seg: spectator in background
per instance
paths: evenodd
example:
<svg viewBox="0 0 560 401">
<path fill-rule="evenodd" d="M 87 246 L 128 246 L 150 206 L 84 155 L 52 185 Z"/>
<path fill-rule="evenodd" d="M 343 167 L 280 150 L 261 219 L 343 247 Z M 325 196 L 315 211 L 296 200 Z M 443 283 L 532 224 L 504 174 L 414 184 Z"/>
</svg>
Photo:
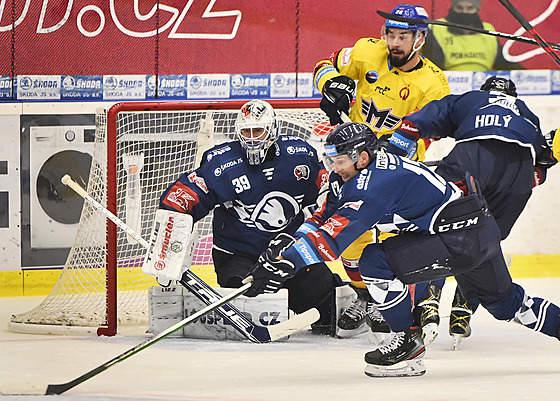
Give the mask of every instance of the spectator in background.
<svg viewBox="0 0 560 401">
<path fill-rule="evenodd" d="M 496 37 L 462 29 L 437 25 L 432 25 L 431 34 L 427 35 L 425 44 L 421 50 L 423 55 L 427 57 L 443 70 L 468 71 L 482 71 L 524 69 L 520 64 L 506 61 L 503 55 L 502 46 Z M 479 15 L 481 0 L 451 0 L 451 7 L 447 16 L 438 20 L 484 29 L 490 31 L 496 31 L 492 24 L 482 21 Z"/>
</svg>

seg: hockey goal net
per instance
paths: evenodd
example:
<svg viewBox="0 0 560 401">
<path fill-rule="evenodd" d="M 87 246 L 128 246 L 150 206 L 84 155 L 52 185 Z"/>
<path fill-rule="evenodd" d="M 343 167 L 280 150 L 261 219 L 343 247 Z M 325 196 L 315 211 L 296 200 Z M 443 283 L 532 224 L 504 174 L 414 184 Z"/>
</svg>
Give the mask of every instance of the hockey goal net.
<svg viewBox="0 0 560 401">
<path fill-rule="evenodd" d="M 194 170 L 204 150 L 222 142 L 234 139 L 234 122 L 238 111 L 245 101 L 218 102 L 128 102 L 116 104 L 109 109 L 98 112 L 96 116 L 96 137 L 92 165 L 88 182 L 81 182 L 89 194 L 143 237 L 148 238 L 160 196 L 167 186 L 185 172 Z M 145 249 L 85 201 L 75 241 L 59 279 L 51 292 L 38 307 L 28 312 L 13 316 L 9 326 L 12 331 L 63 334 L 80 334 L 115 335 L 118 327 L 125 325 L 143 325 L 148 323 L 148 288 L 156 283 L 154 279 L 142 273 L 141 268 Z M 278 113 L 280 134 L 297 136 L 309 140 L 316 146 L 320 146 L 322 133 L 328 132 L 328 119 L 318 106 L 318 100 L 282 100 L 270 102 Z M 209 284 L 216 285 L 211 257 L 212 237 L 210 215 L 197 223 L 200 238 L 193 261 L 192 270 Z"/>
</svg>

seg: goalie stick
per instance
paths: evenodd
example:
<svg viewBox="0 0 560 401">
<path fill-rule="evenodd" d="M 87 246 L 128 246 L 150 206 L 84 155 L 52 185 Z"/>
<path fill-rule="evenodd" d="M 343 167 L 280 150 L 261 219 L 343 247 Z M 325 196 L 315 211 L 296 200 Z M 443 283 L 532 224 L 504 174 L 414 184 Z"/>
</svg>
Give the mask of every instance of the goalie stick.
<svg viewBox="0 0 560 401">
<path fill-rule="evenodd" d="M 23 383 L 5 383 L 0 389 L 0 393 L 4 395 L 56 395 L 61 394 L 93 377 L 114 365 L 136 354 L 146 348 L 154 344 L 190 323 L 228 303 L 230 301 L 244 294 L 250 287 L 252 283 L 247 283 L 226 296 L 215 301 L 197 312 L 175 324 L 153 337 L 135 346 L 71 381 L 60 384 L 39 384 L 35 383 L 31 384 Z"/>
<path fill-rule="evenodd" d="M 545 41 L 542 37 L 527 20 L 515 7 L 509 0 L 499 0 L 500 3 L 505 7 L 530 35 L 533 36 L 538 45 L 545 50 L 559 67 L 560 65 L 560 56 L 553 49 L 559 50 L 560 48 L 553 46 L 554 44 Z"/>
<path fill-rule="evenodd" d="M 408 18 L 391 14 L 378 10 L 377 13 L 384 18 L 396 21 L 405 22 L 412 24 L 424 24 L 445 26 L 467 30 L 501 38 L 538 46 L 543 46 L 540 42 L 534 39 L 494 31 L 490 31 L 480 28 L 444 21 L 425 19 L 418 19 Z M 556 50 L 560 50 L 560 44 L 547 42 L 543 41 L 544 45 Z"/>
<path fill-rule="evenodd" d="M 227 303 L 216 308 L 218 312 L 233 325 L 232 326 L 252 342 L 259 343 L 265 343 L 278 340 L 304 328 L 313 323 L 319 319 L 319 313 L 317 309 L 313 308 L 280 323 L 266 327 L 256 325 L 231 304 Z M 149 243 L 137 233 L 129 227 L 120 219 L 108 210 L 96 200 L 87 193 L 79 184 L 72 180 L 70 176 L 66 174 L 61 180 L 62 183 L 68 186 L 85 199 L 92 204 L 93 207 L 101 212 L 115 224 L 134 239 L 145 248 L 149 250 Z M 212 304 L 222 296 L 201 279 L 194 273 L 187 269 L 179 282 L 195 295 L 197 298 L 207 305 Z"/>
</svg>

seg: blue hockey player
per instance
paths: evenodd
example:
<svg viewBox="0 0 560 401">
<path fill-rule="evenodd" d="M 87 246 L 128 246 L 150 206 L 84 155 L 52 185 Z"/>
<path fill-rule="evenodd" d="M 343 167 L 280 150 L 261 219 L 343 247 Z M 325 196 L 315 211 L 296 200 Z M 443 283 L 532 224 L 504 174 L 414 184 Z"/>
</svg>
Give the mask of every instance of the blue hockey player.
<svg viewBox="0 0 560 401">
<path fill-rule="evenodd" d="M 268 102 L 253 99 L 242 106 L 235 124 L 236 140 L 222 144 L 208 150 L 203 154 L 200 168 L 187 172 L 165 190 L 160 200 L 160 208 L 190 214 L 195 223 L 213 211 L 213 241 L 212 256 L 218 283 L 221 287 L 237 288 L 265 249 L 272 238 L 280 232 L 293 234 L 304 220 L 303 209 L 316 203 L 319 190 L 328 183 L 328 174 L 318 157 L 314 148 L 301 139 L 285 135 L 279 135 L 279 123 L 274 110 Z M 320 312 L 322 318 L 312 326 L 314 333 L 334 334 L 331 312 L 335 286 L 341 280 L 323 263 L 318 263 L 309 269 L 303 269 L 283 284 L 288 290 L 288 307 L 299 314 L 315 306 Z"/>
<path fill-rule="evenodd" d="M 420 327 L 414 325 L 408 284 L 435 280 L 454 275 L 461 288 L 473 294 L 496 319 L 516 322 L 534 330 L 556 338 L 560 337 L 560 308 L 542 298 L 529 296 L 522 287 L 512 282 L 500 248 L 500 231 L 483 198 L 477 194 L 475 181 L 469 178 L 464 191 L 423 165 L 405 158 L 378 150 L 377 136 L 366 126 L 356 123 L 345 123 L 334 129 L 327 139 L 325 149 L 326 160 L 340 175 L 349 174 L 353 175 L 342 187 L 337 210 L 320 228 L 310 231 L 296 241 L 286 234 L 279 235 L 261 256 L 246 280 L 252 280 L 253 284 L 247 295 L 252 296 L 279 288 L 284 280 L 291 277 L 306 266 L 325 260 L 335 260 L 348 245 L 364 232 L 372 227 L 399 234 L 380 243 L 367 245 L 362 255 L 368 263 L 360 263 L 360 272 L 374 301 L 395 334 L 391 342 L 365 354 L 365 373 L 370 376 L 399 376 L 420 375 L 426 372 L 422 357 L 425 351 Z"/>
<path fill-rule="evenodd" d="M 477 180 L 479 189 L 500 229 L 500 237 L 503 241 L 509 234 L 528 201 L 534 187 L 545 181 L 547 169 L 557 163 L 552 153 L 553 131 L 543 135 L 541 131 L 538 117 L 531 112 L 523 101 L 518 99 L 514 82 L 502 77 L 490 76 L 479 91 L 468 92 L 462 95 L 450 95 L 430 103 L 420 110 L 408 116 L 391 138 L 387 151 L 406 156 L 419 138 L 454 137 L 456 144 L 449 154 L 441 162 L 435 171 L 445 179 L 464 187 L 465 172 L 470 172 Z M 462 337 L 467 337 L 471 334 L 470 319 L 472 312 L 477 306 L 476 301 L 466 302 L 474 296 L 465 289 L 461 291 L 458 286 L 455 294 L 450 316 L 449 331 L 455 338 L 455 349 Z M 436 288 L 441 287 L 443 282 L 431 283 Z M 416 318 L 421 321 L 422 316 Z"/>
</svg>

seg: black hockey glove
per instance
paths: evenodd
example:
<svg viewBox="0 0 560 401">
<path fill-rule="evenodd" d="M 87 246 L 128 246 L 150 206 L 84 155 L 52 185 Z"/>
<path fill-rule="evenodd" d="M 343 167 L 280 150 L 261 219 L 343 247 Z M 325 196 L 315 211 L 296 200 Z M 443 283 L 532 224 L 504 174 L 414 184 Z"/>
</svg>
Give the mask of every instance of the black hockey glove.
<svg viewBox="0 0 560 401">
<path fill-rule="evenodd" d="M 543 169 L 547 169 L 555 165 L 558 161 L 553 154 L 552 145 L 556 130 L 553 130 L 548 133 L 541 135 L 544 137 L 545 143 L 542 147 L 540 154 L 537 157 L 536 163 L 536 167 Z"/>
<path fill-rule="evenodd" d="M 276 293 L 282 286 L 284 282 L 295 274 L 295 268 L 293 263 L 288 260 L 279 260 L 277 258 L 282 252 L 293 244 L 296 240 L 291 236 L 285 233 L 281 233 L 271 240 L 267 249 L 264 253 L 260 255 L 257 262 L 244 280 L 244 283 L 251 275 L 253 284 L 245 294 L 247 297 L 253 297 L 265 293 Z"/>
<path fill-rule="evenodd" d="M 326 81 L 322 91 L 323 97 L 320 103 L 320 108 L 326 113 L 330 120 L 330 124 L 334 126 L 343 122 L 340 116 L 341 111 L 347 114 L 349 113 L 351 103 L 354 97 L 356 86 L 354 81 L 346 76 L 342 75 L 333 78 Z"/>
</svg>

